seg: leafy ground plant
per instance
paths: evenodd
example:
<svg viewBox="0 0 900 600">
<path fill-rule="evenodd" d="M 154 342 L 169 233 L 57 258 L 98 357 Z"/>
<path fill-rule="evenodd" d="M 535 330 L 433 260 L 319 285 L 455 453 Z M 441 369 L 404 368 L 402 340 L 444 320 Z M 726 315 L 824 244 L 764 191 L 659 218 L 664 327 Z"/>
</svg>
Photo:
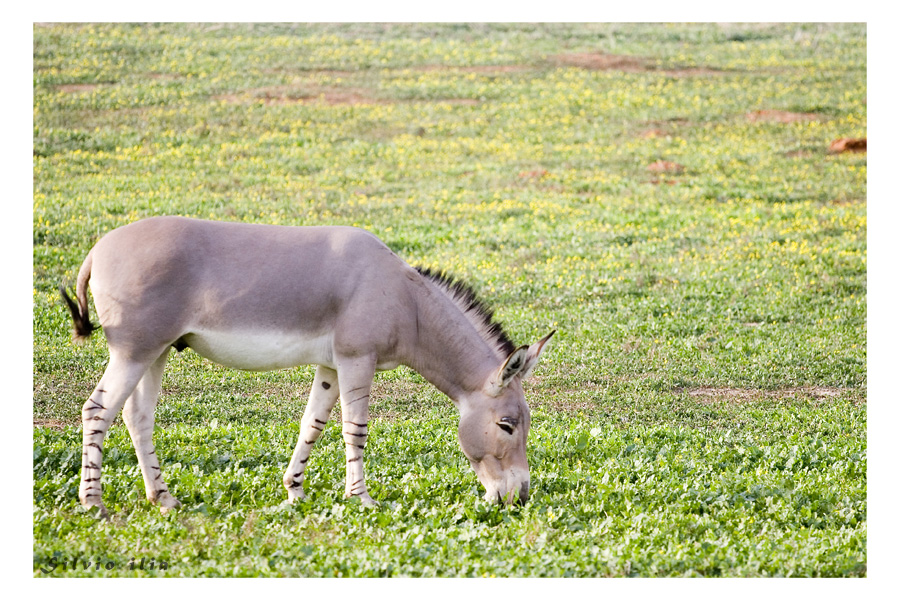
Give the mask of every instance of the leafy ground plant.
<svg viewBox="0 0 900 600">
<path fill-rule="evenodd" d="M 866 576 L 866 154 L 827 152 L 831 140 L 866 137 L 866 30 L 855 24 L 702 25 L 498 24 L 317 25 L 43 24 L 34 26 L 33 380 L 34 384 L 34 576 Z M 551 327 L 559 329 L 526 393 L 534 414 L 528 449 L 534 495 L 524 507 L 498 508 L 483 502 L 478 482 L 457 446 L 453 406 L 417 374 L 404 368 L 377 376 L 366 464 L 375 510 L 343 499 L 343 446 L 334 419 L 309 459 L 308 499 L 288 507 L 280 478 L 293 448 L 313 369 L 250 374 L 221 368 L 188 351 L 172 356 L 164 380 L 154 439 L 171 490 L 186 506 L 165 517 L 145 501 L 135 454 L 122 423 L 113 424 L 105 449 L 104 498 L 113 518 L 102 522 L 77 506 L 81 450 L 80 408 L 106 366 L 102 334 L 86 347 L 74 348 L 56 286 L 73 279 L 86 252 L 109 229 L 156 213 L 296 225 L 339 224 L 365 226 L 411 263 L 446 269 L 469 281 L 488 300 L 515 340 L 535 339 Z"/>
</svg>

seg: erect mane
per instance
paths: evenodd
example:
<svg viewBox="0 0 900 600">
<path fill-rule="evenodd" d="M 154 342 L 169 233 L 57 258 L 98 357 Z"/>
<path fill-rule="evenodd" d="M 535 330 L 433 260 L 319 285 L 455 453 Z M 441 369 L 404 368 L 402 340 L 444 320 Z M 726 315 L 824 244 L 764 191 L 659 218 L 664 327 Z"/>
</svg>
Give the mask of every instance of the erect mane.
<svg viewBox="0 0 900 600">
<path fill-rule="evenodd" d="M 511 354 L 515 349 L 515 345 L 504 330 L 499 322 L 493 321 L 493 312 L 484 302 L 479 299 L 470 285 L 442 271 L 437 271 L 424 267 L 416 266 L 416 270 L 422 275 L 431 281 L 454 303 L 487 343 L 495 350 L 501 359 Z"/>
</svg>

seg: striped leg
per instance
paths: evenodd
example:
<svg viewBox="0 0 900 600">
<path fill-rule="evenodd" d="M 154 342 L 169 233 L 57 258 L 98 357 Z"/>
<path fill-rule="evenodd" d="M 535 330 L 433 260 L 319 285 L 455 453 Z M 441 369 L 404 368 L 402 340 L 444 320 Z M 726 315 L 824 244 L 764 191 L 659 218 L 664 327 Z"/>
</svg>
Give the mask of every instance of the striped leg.
<svg viewBox="0 0 900 600">
<path fill-rule="evenodd" d="M 123 411 L 123 418 L 131 437 L 142 473 L 147 498 L 153 503 L 159 505 L 164 514 L 173 508 L 180 506 L 180 502 L 170 494 L 162 477 L 158 460 L 152 440 L 155 418 L 155 410 L 161 386 L 162 377 L 169 352 L 168 348 L 146 372 L 125 404 Z"/>
<path fill-rule="evenodd" d="M 366 488 L 363 461 L 364 450 L 368 435 L 367 430 L 369 411 L 370 391 L 375 370 L 374 361 L 366 359 L 357 359 L 338 365 L 338 371 L 341 390 L 342 431 L 346 450 L 346 466 L 345 497 L 358 496 L 364 505 L 372 505 L 378 504 L 370 496 Z"/>
<path fill-rule="evenodd" d="M 305 497 L 302 486 L 306 464 L 311 453 L 312 447 L 324 428 L 328 420 L 339 395 L 338 377 L 336 371 L 320 365 L 317 369 L 308 403 L 301 420 L 301 426 L 298 442 L 283 478 L 283 482 L 288 492 L 288 501 L 292 502 L 296 499 Z"/>
<path fill-rule="evenodd" d="M 82 409 L 83 443 L 82 470 L 78 497 L 85 508 L 99 507 L 101 515 L 107 516 L 107 511 L 101 500 L 101 475 L 103 442 L 108 429 L 125 402 L 147 369 L 148 364 L 122 358 L 111 348 L 109 363 L 99 383 Z"/>
</svg>

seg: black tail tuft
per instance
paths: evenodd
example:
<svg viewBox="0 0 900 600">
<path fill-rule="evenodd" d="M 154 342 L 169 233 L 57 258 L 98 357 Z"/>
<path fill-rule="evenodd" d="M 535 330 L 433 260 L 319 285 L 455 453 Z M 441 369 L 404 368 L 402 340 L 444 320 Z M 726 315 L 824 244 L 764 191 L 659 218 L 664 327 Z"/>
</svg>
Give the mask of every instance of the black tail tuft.
<svg viewBox="0 0 900 600">
<path fill-rule="evenodd" d="M 62 283 L 59 287 L 60 293 L 68 308 L 72 316 L 74 326 L 73 331 L 73 341 L 77 343 L 82 343 L 88 339 L 97 326 L 91 323 L 87 310 L 83 312 L 78 305 L 68 294 Z"/>
</svg>

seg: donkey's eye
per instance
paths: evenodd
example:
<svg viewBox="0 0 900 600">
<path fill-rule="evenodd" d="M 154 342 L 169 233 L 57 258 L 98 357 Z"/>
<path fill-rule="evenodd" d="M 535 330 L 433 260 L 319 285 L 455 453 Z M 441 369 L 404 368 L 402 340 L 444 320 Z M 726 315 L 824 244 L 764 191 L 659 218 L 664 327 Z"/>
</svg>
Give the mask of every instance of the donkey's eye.
<svg viewBox="0 0 900 600">
<path fill-rule="evenodd" d="M 513 418 L 509 417 L 504 417 L 497 423 L 500 428 L 508 434 L 513 434 L 514 429 L 517 424 L 517 420 Z"/>
</svg>

